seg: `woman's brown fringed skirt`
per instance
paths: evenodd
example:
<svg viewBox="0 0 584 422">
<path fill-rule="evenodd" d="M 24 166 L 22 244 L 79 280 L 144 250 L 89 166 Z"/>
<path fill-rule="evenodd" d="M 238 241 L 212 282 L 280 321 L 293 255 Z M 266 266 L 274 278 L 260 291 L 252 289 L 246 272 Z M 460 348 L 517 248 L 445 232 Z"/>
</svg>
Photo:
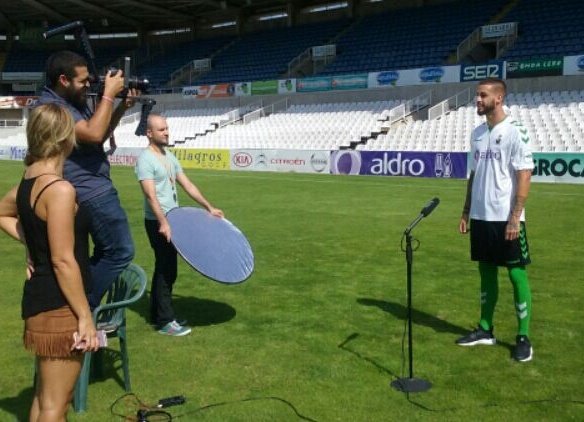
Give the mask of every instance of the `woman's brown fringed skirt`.
<svg viewBox="0 0 584 422">
<path fill-rule="evenodd" d="M 79 354 L 79 351 L 70 351 L 75 339 L 73 336 L 76 331 L 78 326 L 76 317 L 69 306 L 65 306 L 54 310 L 39 313 L 25 320 L 25 328 L 23 338 L 25 348 L 38 356 L 53 358 L 65 358 L 72 357 Z"/>
</svg>

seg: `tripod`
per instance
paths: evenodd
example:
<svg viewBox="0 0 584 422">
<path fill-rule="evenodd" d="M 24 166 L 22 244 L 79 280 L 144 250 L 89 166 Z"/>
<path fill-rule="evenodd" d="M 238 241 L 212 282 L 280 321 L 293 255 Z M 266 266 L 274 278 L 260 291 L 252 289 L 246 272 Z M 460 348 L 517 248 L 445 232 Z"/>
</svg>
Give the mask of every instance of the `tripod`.
<svg viewBox="0 0 584 422">
<path fill-rule="evenodd" d="M 411 392 L 423 392 L 429 390 L 432 386 L 430 382 L 423 379 L 414 378 L 413 371 L 413 349 L 412 326 L 412 277 L 413 255 L 412 241 L 413 237 L 411 232 L 416 225 L 425 217 L 429 215 L 440 202 L 438 198 L 433 198 L 421 211 L 414 221 L 408 226 L 404 232 L 406 243 L 407 283 L 407 312 L 408 334 L 409 378 L 399 378 L 391 382 L 391 386 L 396 390 L 408 393 Z"/>
</svg>

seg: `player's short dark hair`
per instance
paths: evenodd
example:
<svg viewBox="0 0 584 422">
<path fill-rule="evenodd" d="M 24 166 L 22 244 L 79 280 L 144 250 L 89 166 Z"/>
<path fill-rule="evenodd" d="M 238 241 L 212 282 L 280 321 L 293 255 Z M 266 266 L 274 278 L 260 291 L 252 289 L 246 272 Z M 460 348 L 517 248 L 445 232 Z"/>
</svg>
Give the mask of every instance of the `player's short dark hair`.
<svg viewBox="0 0 584 422">
<path fill-rule="evenodd" d="M 88 65 L 86 59 L 78 54 L 67 50 L 63 50 L 52 54 L 48 59 L 46 63 L 46 84 L 51 88 L 56 88 L 60 75 L 64 75 L 69 79 L 73 79 L 76 75 L 76 67 L 87 67 Z"/>
<path fill-rule="evenodd" d="M 503 92 L 503 95 L 506 95 L 507 89 L 506 84 L 502 79 L 496 78 L 488 78 L 481 80 L 478 85 L 495 85 L 499 87 Z"/>
</svg>

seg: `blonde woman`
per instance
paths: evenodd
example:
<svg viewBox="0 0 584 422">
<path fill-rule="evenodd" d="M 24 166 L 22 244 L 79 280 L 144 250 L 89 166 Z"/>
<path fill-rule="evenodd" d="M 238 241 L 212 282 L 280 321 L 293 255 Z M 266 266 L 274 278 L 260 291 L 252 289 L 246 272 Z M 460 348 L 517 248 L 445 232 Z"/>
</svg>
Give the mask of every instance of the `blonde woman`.
<svg viewBox="0 0 584 422">
<path fill-rule="evenodd" d="M 22 316 L 25 321 L 24 346 L 36 355 L 38 376 L 35 394 L 30 412 L 30 421 L 65 421 L 75 384 L 81 369 L 83 352 L 97 350 L 98 342 L 94 325 L 86 296 L 89 287 L 88 237 L 86 224 L 87 216 L 77 212 L 76 196 L 74 187 L 62 178 L 64 160 L 71 152 L 75 145 L 74 122 L 69 112 L 62 107 L 54 104 L 37 107 L 31 114 L 26 129 L 27 133 L 28 151 L 25 160 L 26 169 L 19 185 L 11 190 L 0 202 L 0 228 L 27 246 L 29 268 L 24 287 L 22 303 Z"/>
</svg>

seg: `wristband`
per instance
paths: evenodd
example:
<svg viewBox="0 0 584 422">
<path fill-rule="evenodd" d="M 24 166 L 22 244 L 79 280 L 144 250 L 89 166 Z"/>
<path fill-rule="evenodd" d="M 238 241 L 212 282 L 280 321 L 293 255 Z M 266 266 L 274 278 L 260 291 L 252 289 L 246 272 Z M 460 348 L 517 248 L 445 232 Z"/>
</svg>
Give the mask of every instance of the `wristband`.
<svg viewBox="0 0 584 422">
<path fill-rule="evenodd" d="M 103 94 L 102 99 L 111 103 L 112 104 L 114 103 L 114 99 L 113 98 L 109 96 L 104 95 Z"/>
</svg>

